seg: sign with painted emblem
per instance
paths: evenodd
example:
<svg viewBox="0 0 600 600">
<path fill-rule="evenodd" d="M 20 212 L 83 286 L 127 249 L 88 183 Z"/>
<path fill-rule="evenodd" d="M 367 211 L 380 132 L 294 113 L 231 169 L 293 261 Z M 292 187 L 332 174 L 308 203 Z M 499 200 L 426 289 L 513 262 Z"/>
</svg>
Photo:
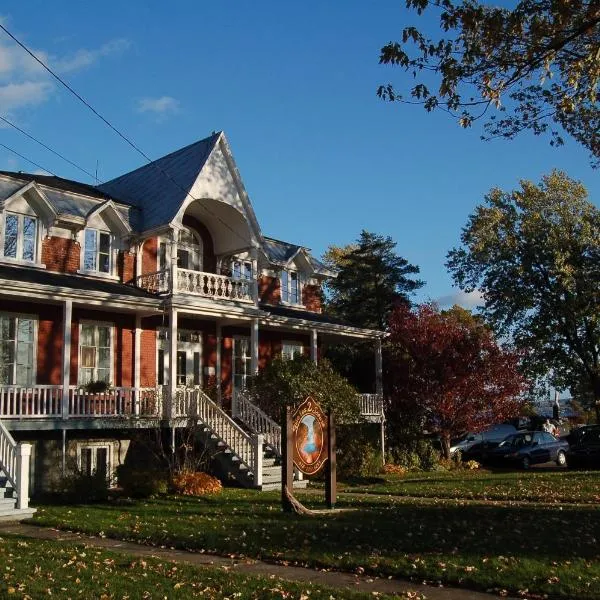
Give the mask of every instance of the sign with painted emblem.
<svg viewBox="0 0 600 600">
<path fill-rule="evenodd" d="M 329 437 L 328 424 L 328 418 L 316 401 L 310 395 L 299 405 L 292 417 L 293 453 L 293 461 L 296 467 L 303 473 L 307 475 L 313 475 L 319 472 L 328 459 L 328 441 Z"/>
</svg>

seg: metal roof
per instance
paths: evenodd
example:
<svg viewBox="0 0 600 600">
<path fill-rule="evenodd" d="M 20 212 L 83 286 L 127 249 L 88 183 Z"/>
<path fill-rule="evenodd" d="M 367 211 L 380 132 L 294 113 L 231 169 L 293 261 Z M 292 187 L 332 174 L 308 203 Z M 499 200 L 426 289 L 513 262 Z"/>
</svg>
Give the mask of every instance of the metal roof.
<svg viewBox="0 0 600 600">
<path fill-rule="evenodd" d="M 170 223 L 177 213 L 199 175 L 220 136 L 219 132 L 204 139 L 171 153 L 137 169 L 100 185 L 98 189 L 115 197 L 123 198 L 132 203 L 142 210 L 141 230 L 147 230 Z"/>
</svg>

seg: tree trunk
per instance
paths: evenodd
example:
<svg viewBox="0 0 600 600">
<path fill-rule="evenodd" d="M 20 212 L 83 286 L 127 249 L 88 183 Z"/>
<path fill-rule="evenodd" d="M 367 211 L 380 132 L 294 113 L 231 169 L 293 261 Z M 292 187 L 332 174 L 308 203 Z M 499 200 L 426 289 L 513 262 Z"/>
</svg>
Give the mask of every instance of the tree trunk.
<svg viewBox="0 0 600 600">
<path fill-rule="evenodd" d="M 446 434 L 442 434 L 441 437 L 442 454 L 445 459 L 450 459 L 450 449 L 451 445 L 450 440 L 450 436 Z"/>
</svg>

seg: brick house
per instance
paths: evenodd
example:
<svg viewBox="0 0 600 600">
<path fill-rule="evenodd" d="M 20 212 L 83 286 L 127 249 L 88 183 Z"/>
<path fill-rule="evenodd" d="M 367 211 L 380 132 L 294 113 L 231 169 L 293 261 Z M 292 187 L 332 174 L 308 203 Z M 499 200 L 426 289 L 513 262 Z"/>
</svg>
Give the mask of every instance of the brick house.
<svg viewBox="0 0 600 600">
<path fill-rule="evenodd" d="M 111 473 L 127 454 L 132 429 L 143 427 L 180 427 L 191 417 L 203 421 L 247 468 L 251 486 L 262 487 L 258 462 L 265 439 L 276 435 L 276 424 L 259 421 L 260 412 L 242 395 L 248 378 L 275 356 L 303 353 L 317 360 L 323 345 L 353 339 L 372 339 L 376 353 L 377 393 L 381 393 L 381 332 L 352 328 L 321 313 L 321 286 L 327 278 L 335 276 L 304 247 L 267 237 L 262 233 L 223 132 L 211 136 L 96 187 L 52 176 L 0 171 L 0 417 L 0 470 L 15 484 L 16 440 L 31 444 L 30 481 L 35 491 L 46 489 L 73 463 L 82 471 L 104 470 Z M 365 414 L 380 412 L 377 395 L 364 396 Z M 105 382 L 109 389 L 103 390 L 92 382 Z"/>
</svg>

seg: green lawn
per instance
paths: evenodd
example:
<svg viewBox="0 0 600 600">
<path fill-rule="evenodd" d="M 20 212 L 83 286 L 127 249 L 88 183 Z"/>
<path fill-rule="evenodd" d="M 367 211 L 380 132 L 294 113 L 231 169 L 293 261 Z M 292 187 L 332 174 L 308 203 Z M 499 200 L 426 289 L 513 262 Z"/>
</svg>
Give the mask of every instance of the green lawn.
<svg viewBox="0 0 600 600">
<path fill-rule="evenodd" d="M 162 498 L 129 506 L 98 505 L 92 506 L 43 506 L 33 519 L 40 524 L 160 545 L 350 571 L 362 569 L 375 575 L 409 577 L 419 580 L 439 581 L 481 589 L 505 589 L 515 594 L 526 589 L 531 593 L 546 594 L 553 598 L 586 599 L 598 598 L 600 587 L 600 507 L 566 505 L 488 505 L 441 499 L 411 499 L 398 496 L 345 496 L 340 499 L 339 507 L 353 509 L 332 515 L 308 518 L 280 512 L 277 494 L 229 489 L 219 496 L 199 499 L 179 497 Z M 316 503 L 317 496 L 305 496 L 306 501 Z"/>
<path fill-rule="evenodd" d="M 511 501 L 528 501 L 550 503 L 600 503 L 600 471 L 588 471 L 548 470 L 534 469 L 530 471 L 504 472 L 493 472 L 482 470 L 446 472 L 409 473 L 403 476 L 387 475 L 377 480 L 367 482 L 358 480 L 353 482 L 340 483 L 338 487 L 339 491 L 431 498 L 451 498 Z"/>
<path fill-rule="evenodd" d="M 241 600 L 287 598 L 310 600 L 327 600 L 336 599 L 365 600 L 372 599 L 374 595 L 307 584 L 298 584 L 267 578 L 238 574 L 225 569 L 196 567 L 148 558 L 136 558 L 118 553 L 103 551 L 80 544 L 66 544 L 55 542 L 5 537 L 0 539 L 0 563 L 2 567 L 0 578 L 0 597 L 30 599 L 45 597 L 64 599 L 70 598 L 95 599 L 173 599 L 202 598 L 206 599 L 233 598 Z M 378 598 L 391 598 L 379 594 Z"/>
</svg>

